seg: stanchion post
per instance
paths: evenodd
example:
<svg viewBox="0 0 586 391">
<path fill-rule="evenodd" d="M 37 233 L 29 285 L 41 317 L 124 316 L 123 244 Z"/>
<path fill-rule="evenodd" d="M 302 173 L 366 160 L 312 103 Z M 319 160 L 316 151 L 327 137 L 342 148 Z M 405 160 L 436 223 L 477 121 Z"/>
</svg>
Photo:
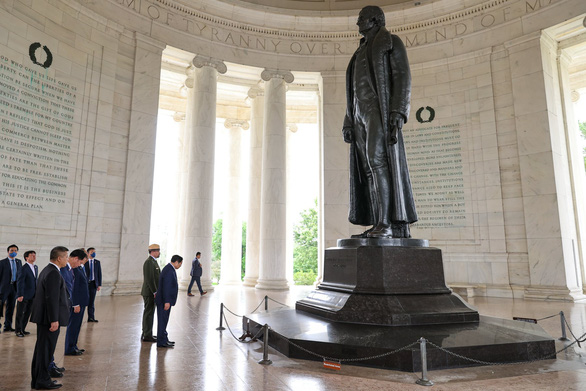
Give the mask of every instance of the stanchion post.
<svg viewBox="0 0 586 391">
<path fill-rule="evenodd" d="M 266 324 L 262 327 L 264 327 L 263 346 L 263 359 L 257 362 L 262 365 L 268 365 L 272 364 L 272 362 L 268 357 L 268 351 L 269 341 L 268 343 L 269 335 L 269 328 L 268 324 Z"/>
<path fill-rule="evenodd" d="M 563 311 L 560 311 L 560 318 L 561 324 L 562 336 L 558 339 L 561 341 L 568 341 L 569 339 L 567 338 L 566 331 L 565 316 Z"/>
<path fill-rule="evenodd" d="M 425 338 L 421 337 L 419 340 L 420 345 L 421 357 L 422 373 L 422 377 L 416 381 L 416 385 L 417 384 L 425 386 L 432 386 L 433 382 L 428 379 L 427 376 L 427 363 L 426 342 L 427 342 Z"/>
<path fill-rule="evenodd" d="M 224 307 L 223 303 L 221 303 L 220 312 L 220 318 L 219 327 L 215 329 L 218 330 L 225 330 L 225 327 L 223 327 L 223 319 Z"/>
<path fill-rule="evenodd" d="M 265 311 L 268 311 L 268 295 L 265 295 L 264 301 L 265 303 Z"/>
</svg>

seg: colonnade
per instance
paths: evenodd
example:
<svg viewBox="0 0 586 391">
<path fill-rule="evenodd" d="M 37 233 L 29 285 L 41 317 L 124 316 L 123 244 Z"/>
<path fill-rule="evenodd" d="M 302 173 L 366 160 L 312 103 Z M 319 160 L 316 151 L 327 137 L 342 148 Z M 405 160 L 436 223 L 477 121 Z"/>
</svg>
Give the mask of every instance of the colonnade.
<svg viewBox="0 0 586 391">
<path fill-rule="evenodd" d="M 249 193 L 246 257 L 246 272 L 243 285 L 276 290 L 287 289 L 286 225 L 287 221 L 286 208 L 287 195 L 286 188 L 286 84 L 294 81 L 294 75 L 288 71 L 265 69 L 260 76 L 264 81 L 264 90 L 258 86 L 251 88 L 248 94 L 252 105 L 250 122 L 240 119 L 227 119 L 224 124 L 229 131 L 228 193 L 222 232 L 222 247 L 221 284 L 241 284 L 241 223 L 244 213 L 240 209 L 240 181 L 241 159 L 240 150 L 242 131 L 250 128 Z M 202 252 L 204 264 L 202 282 L 204 289 L 212 289 L 210 261 L 212 253 L 212 243 L 215 143 L 217 83 L 218 75 L 227 72 L 224 62 L 207 57 L 196 55 L 186 73 L 187 103 L 184 128 L 182 127 L 179 169 L 180 186 L 184 195 L 178 198 L 179 211 L 175 230 L 178 238 L 177 249 L 191 258 L 198 251 Z M 191 259 L 187 259 L 182 274 L 184 283 L 188 281 Z"/>
</svg>

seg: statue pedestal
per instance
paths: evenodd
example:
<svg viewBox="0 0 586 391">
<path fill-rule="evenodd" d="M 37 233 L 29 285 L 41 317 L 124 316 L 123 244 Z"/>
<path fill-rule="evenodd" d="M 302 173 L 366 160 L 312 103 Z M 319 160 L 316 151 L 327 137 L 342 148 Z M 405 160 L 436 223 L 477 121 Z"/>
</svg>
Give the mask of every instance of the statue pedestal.
<svg viewBox="0 0 586 391">
<path fill-rule="evenodd" d="M 478 312 L 471 307 L 445 285 L 441 249 L 428 247 L 428 240 L 408 239 L 343 239 L 338 241 L 338 247 L 326 249 L 325 253 L 323 282 L 304 299 L 296 302 L 296 309 L 337 322 L 393 326 L 424 325 L 479 322 Z"/>
<path fill-rule="evenodd" d="M 422 368 L 420 345 L 416 343 L 422 336 L 435 345 L 427 345 L 427 369 L 440 369 L 476 365 L 483 361 L 498 363 L 539 360 L 555 356 L 555 341 L 537 324 L 481 316 L 457 295 L 452 293 L 445 285 L 441 252 L 438 248 L 429 248 L 427 240 L 405 239 L 346 239 L 338 241 L 338 247 L 326 249 L 324 265 L 324 281 L 310 295 L 296 303 L 296 309 L 281 309 L 259 312 L 243 317 L 243 327 L 256 336 L 265 324 L 269 324 L 268 344 L 288 357 L 314 360 L 329 357 L 345 360 L 362 365 L 419 372 Z M 461 356 L 450 355 L 441 349 L 446 349 Z"/>
</svg>

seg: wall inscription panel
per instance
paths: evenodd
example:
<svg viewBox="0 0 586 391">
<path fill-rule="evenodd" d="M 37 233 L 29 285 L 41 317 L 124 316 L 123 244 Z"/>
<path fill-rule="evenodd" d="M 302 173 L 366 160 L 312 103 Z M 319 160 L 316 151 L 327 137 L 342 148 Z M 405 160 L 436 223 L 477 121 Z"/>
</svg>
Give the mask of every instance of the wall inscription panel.
<svg viewBox="0 0 586 391">
<path fill-rule="evenodd" d="M 463 167 L 463 141 L 461 136 L 459 123 L 441 125 L 433 125 L 423 124 L 411 129 L 404 129 L 404 135 L 410 174 L 419 220 L 415 225 L 419 228 L 463 228 L 471 224 L 468 219 Z"/>
<path fill-rule="evenodd" d="M 81 115 L 79 86 L 72 80 L 65 81 L 54 78 L 45 67 L 50 59 L 50 52 L 45 48 L 45 59 L 38 59 L 31 54 L 31 60 L 39 62 L 25 64 L 0 53 L 0 121 L 1 125 L 0 138 L 0 207 L 5 208 L 27 209 L 48 212 L 71 213 L 74 194 L 75 171 Z M 43 49 L 38 49 L 39 57 L 43 54 Z"/>
</svg>

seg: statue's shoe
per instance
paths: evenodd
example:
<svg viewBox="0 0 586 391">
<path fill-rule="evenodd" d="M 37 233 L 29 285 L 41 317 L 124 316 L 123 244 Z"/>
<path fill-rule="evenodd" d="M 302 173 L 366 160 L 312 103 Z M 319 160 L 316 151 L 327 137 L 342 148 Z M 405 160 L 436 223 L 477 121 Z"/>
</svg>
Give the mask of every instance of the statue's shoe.
<svg viewBox="0 0 586 391">
<path fill-rule="evenodd" d="M 392 226 L 383 225 L 381 224 L 376 227 L 370 231 L 367 235 L 367 237 L 372 238 L 392 238 L 393 236 L 393 231 L 391 227 Z"/>
<path fill-rule="evenodd" d="M 376 227 L 373 226 L 362 233 L 360 234 L 351 235 L 351 238 L 367 238 L 369 233 Z"/>
</svg>

